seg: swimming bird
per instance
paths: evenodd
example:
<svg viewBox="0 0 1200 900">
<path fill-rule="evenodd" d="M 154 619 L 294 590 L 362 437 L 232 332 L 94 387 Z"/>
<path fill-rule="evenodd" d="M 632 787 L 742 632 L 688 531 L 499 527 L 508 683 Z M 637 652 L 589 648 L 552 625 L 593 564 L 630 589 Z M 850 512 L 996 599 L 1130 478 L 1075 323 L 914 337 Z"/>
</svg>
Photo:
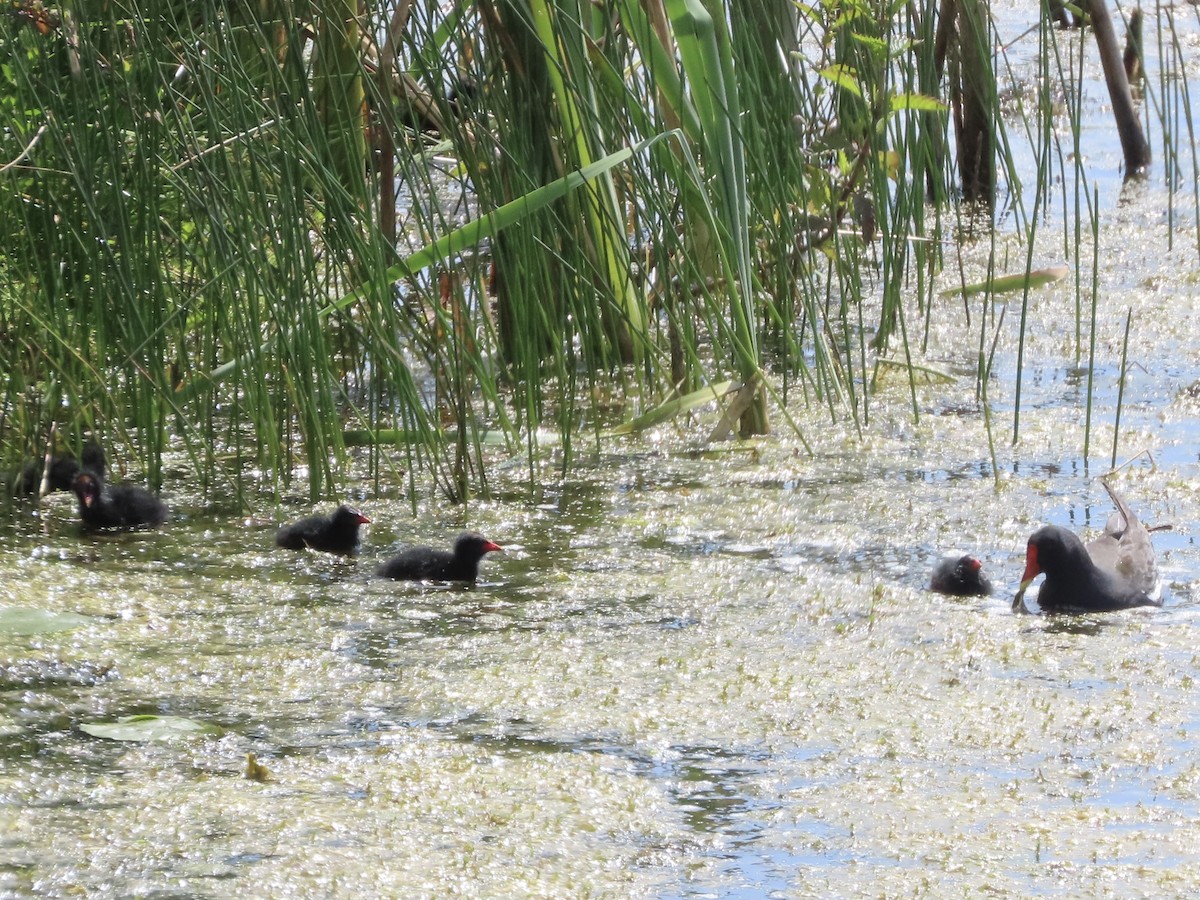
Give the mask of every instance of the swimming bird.
<svg viewBox="0 0 1200 900">
<path fill-rule="evenodd" d="M 1071 613 L 1112 611 L 1144 606 L 1161 606 L 1157 566 L 1148 531 L 1132 512 L 1121 496 L 1105 480 L 1100 479 L 1119 511 L 1108 520 L 1104 534 L 1085 546 L 1076 534 L 1059 526 L 1045 526 L 1031 535 L 1027 544 L 1026 565 L 1018 592 L 1013 602 L 1014 611 L 1024 610 L 1023 597 L 1027 588 L 1039 574 L 1046 574 L 1038 595 L 1038 607 L 1049 613 Z"/>
<path fill-rule="evenodd" d="M 359 529 L 362 524 L 370 524 L 370 519 L 355 508 L 342 504 L 330 515 L 314 515 L 282 527 L 276 532 L 275 541 L 279 547 L 295 550 L 311 549 L 341 555 L 350 555 L 356 552 L 359 541 Z"/>
<path fill-rule="evenodd" d="M 457 538 L 452 553 L 425 546 L 419 546 L 408 548 L 381 565 L 376 572 L 379 576 L 399 580 L 476 582 L 479 564 L 486 553 L 503 550 L 500 546 L 475 532 L 464 532 Z"/>
<path fill-rule="evenodd" d="M 167 506 L 157 497 L 143 488 L 131 485 L 106 486 L 100 476 L 93 472 L 82 471 L 75 477 L 72 487 L 79 501 L 80 516 L 85 526 L 92 528 L 122 528 L 155 527 L 164 523 L 170 515 Z"/>
<path fill-rule="evenodd" d="M 981 562 L 973 556 L 965 555 L 957 558 L 948 557 L 940 561 L 934 569 L 929 588 L 936 592 L 954 596 L 985 596 L 990 594 L 992 590 L 991 582 L 983 575 Z"/>
<path fill-rule="evenodd" d="M 91 471 L 103 479 L 107 470 L 107 462 L 103 449 L 92 440 L 85 444 L 79 461 L 71 454 L 51 455 L 47 471 L 45 461 L 37 459 L 28 461 L 22 469 L 16 489 L 19 494 L 31 495 L 40 493 L 44 472 L 48 491 L 72 491 L 75 477 L 82 470 Z"/>
</svg>

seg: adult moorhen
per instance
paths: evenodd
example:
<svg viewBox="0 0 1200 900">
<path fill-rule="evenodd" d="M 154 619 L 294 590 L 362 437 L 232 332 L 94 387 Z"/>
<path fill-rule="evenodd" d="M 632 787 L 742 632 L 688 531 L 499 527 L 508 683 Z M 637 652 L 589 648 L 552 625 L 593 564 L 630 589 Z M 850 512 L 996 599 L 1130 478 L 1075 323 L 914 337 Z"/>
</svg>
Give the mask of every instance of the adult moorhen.
<svg viewBox="0 0 1200 900">
<path fill-rule="evenodd" d="M 378 576 L 399 580 L 476 582 L 479 563 L 487 552 L 502 551 L 501 547 L 477 533 L 464 532 L 457 539 L 452 553 L 425 546 L 418 546 L 407 549 L 381 565 L 377 571 Z"/>
<path fill-rule="evenodd" d="M 1033 533 L 1027 544 L 1026 565 L 1019 590 L 1013 602 L 1014 611 L 1023 611 L 1023 595 L 1038 573 L 1046 576 L 1038 595 L 1038 605 L 1048 613 L 1079 613 L 1114 611 L 1143 606 L 1160 606 L 1157 566 L 1148 531 L 1113 488 L 1101 478 L 1102 483 L 1118 507 L 1119 517 L 1111 517 L 1103 535 L 1086 546 L 1074 533 L 1058 526 L 1046 526 Z"/>
<path fill-rule="evenodd" d="M 976 557 L 964 555 L 958 558 L 950 557 L 941 560 L 934 570 L 930 584 L 930 589 L 939 593 L 955 596 L 988 596 L 992 590 L 992 583 L 982 574 L 982 564 Z"/>
<path fill-rule="evenodd" d="M 341 555 L 351 555 L 356 552 L 359 541 L 359 529 L 362 524 L 370 524 L 370 519 L 358 510 L 343 504 L 333 514 L 311 516 L 280 528 L 276 533 L 275 542 L 279 547 L 294 550 L 311 549 Z"/>
<path fill-rule="evenodd" d="M 86 528 L 124 528 L 155 527 L 164 523 L 169 515 L 167 506 L 158 498 L 145 489 L 130 485 L 105 486 L 102 478 L 95 473 L 86 470 L 79 473 L 73 481 L 73 490 L 78 498 L 80 515 Z"/>
</svg>

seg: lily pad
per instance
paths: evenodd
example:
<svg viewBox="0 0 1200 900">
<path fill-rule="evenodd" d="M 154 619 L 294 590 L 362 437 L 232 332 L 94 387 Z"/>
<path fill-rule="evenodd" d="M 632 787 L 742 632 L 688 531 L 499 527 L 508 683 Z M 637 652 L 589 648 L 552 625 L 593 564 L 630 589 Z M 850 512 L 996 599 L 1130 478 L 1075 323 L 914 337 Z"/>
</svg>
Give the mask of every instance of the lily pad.
<svg viewBox="0 0 1200 900">
<path fill-rule="evenodd" d="M 55 612 L 36 608 L 18 607 L 2 607 L 0 611 L 0 634 L 19 635 L 32 635 L 72 630 L 88 624 L 93 620 L 88 617 L 68 612 Z"/>
<path fill-rule="evenodd" d="M 170 741 L 202 735 L 220 735 L 221 729 L 217 726 L 181 717 L 146 715 L 120 717 L 114 722 L 81 723 L 80 729 L 91 736 L 113 740 L 130 741 Z"/>
</svg>

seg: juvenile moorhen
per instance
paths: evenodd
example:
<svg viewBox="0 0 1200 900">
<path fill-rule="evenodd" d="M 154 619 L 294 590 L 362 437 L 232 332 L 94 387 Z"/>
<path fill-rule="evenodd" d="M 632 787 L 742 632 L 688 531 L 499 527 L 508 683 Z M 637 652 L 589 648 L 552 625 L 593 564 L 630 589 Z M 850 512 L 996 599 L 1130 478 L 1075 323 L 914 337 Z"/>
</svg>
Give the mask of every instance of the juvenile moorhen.
<svg viewBox="0 0 1200 900">
<path fill-rule="evenodd" d="M 378 576 L 399 580 L 476 582 L 479 563 L 487 552 L 502 551 L 501 547 L 477 533 L 464 532 L 457 539 L 452 553 L 425 546 L 418 546 L 407 549 L 384 563 L 377 571 Z"/>
<path fill-rule="evenodd" d="M 311 549 L 341 555 L 353 555 L 358 548 L 360 524 L 369 524 L 371 520 L 356 509 L 343 504 L 332 515 L 315 515 L 282 527 L 276 532 L 275 541 L 279 547 L 294 550 Z"/>
<path fill-rule="evenodd" d="M 89 441 L 84 447 L 80 460 L 69 454 L 51 456 L 47 479 L 47 491 L 72 491 L 75 477 L 81 470 L 87 470 L 97 474 L 102 480 L 107 474 L 107 461 L 103 450 L 96 442 Z M 29 460 L 22 469 L 18 488 L 21 494 L 30 495 L 39 493 L 41 486 L 45 464 L 43 460 Z"/>
<path fill-rule="evenodd" d="M 167 506 L 158 498 L 145 489 L 130 485 L 105 486 L 102 478 L 95 473 L 86 470 L 79 473 L 73 481 L 73 490 L 78 498 L 80 515 L 86 528 L 124 528 L 155 527 L 164 523 L 169 515 Z"/>
<path fill-rule="evenodd" d="M 990 582 L 983 574 L 981 561 L 969 555 L 964 555 L 958 558 L 950 557 L 941 560 L 934 570 L 929 588 L 936 592 L 954 596 L 989 596 L 993 588 Z"/>
<path fill-rule="evenodd" d="M 1148 531 L 1132 512 L 1121 496 L 1104 480 L 1100 480 L 1119 511 L 1109 519 L 1102 535 L 1085 546 L 1075 534 L 1059 526 L 1046 526 L 1034 533 L 1027 544 L 1026 565 L 1019 590 L 1013 602 L 1014 611 L 1023 611 L 1023 595 L 1037 574 L 1045 573 L 1046 578 L 1038 594 L 1038 604 L 1044 611 L 1054 613 L 1100 612 L 1162 605 L 1156 560 Z"/>
</svg>

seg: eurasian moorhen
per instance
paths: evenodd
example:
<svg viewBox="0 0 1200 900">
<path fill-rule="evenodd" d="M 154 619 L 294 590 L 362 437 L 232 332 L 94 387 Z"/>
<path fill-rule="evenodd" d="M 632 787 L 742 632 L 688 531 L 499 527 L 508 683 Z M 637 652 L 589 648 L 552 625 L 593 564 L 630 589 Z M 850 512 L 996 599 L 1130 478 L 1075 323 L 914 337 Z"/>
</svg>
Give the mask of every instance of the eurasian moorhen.
<svg viewBox="0 0 1200 900">
<path fill-rule="evenodd" d="M 69 454 L 51 456 L 47 480 L 48 491 L 72 491 L 75 477 L 83 469 L 93 472 L 103 479 L 107 471 L 107 463 L 103 449 L 93 441 L 89 441 L 84 447 L 80 460 Z M 29 460 L 22 469 L 18 490 L 25 495 L 36 494 L 40 492 L 45 464 L 43 460 Z"/>
<path fill-rule="evenodd" d="M 983 574 L 981 561 L 969 555 L 964 555 L 958 558 L 950 557 L 941 560 L 934 570 L 929 588 L 936 592 L 954 596 L 989 596 L 993 588 L 990 582 Z"/>
<path fill-rule="evenodd" d="M 399 580 L 476 582 L 479 564 L 485 554 L 494 551 L 502 551 L 501 547 L 477 533 L 464 532 L 456 540 L 453 553 L 438 550 L 425 546 L 412 547 L 395 556 L 378 568 L 377 574 L 383 577 Z"/>
<path fill-rule="evenodd" d="M 130 485 L 105 486 L 102 478 L 95 473 L 86 470 L 79 473 L 73 481 L 73 490 L 79 500 L 80 516 L 85 526 L 92 528 L 124 528 L 153 527 L 163 524 L 169 515 L 167 506 L 158 498 L 145 489 Z"/>
<path fill-rule="evenodd" d="M 1086 546 L 1074 533 L 1058 526 L 1044 526 L 1031 536 L 1027 545 L 1026 566 L 1019 590 L 1013 602 L 1014 611 L 1022 610 L 1025 590 L 1038 574 L 1044 573 L 1046 578 L 1038 594 L 1038 604 L 1044 611 L 1053 613 L 1104 612 L 1143 606 L 1162 606 L 1158 592 L 1157 566 L 1149 534 L 1118 493 L 1105 480 L 1100 480 L 1118 508 L 1119 516 L 1110 517 L 1104 534 Z"/>
<path fill-rule="evenodd" d="M 280 547 L 293 550 L 311 549 L 341 555 L 350 555 L 356 552 L 359 541 L 360 524 L 369 524 L 371 520 L 358 510 L 343 504 L 332 514 L 311 516 L 280 528 L 276 533 L 275 542 Z"/>
</svg>

